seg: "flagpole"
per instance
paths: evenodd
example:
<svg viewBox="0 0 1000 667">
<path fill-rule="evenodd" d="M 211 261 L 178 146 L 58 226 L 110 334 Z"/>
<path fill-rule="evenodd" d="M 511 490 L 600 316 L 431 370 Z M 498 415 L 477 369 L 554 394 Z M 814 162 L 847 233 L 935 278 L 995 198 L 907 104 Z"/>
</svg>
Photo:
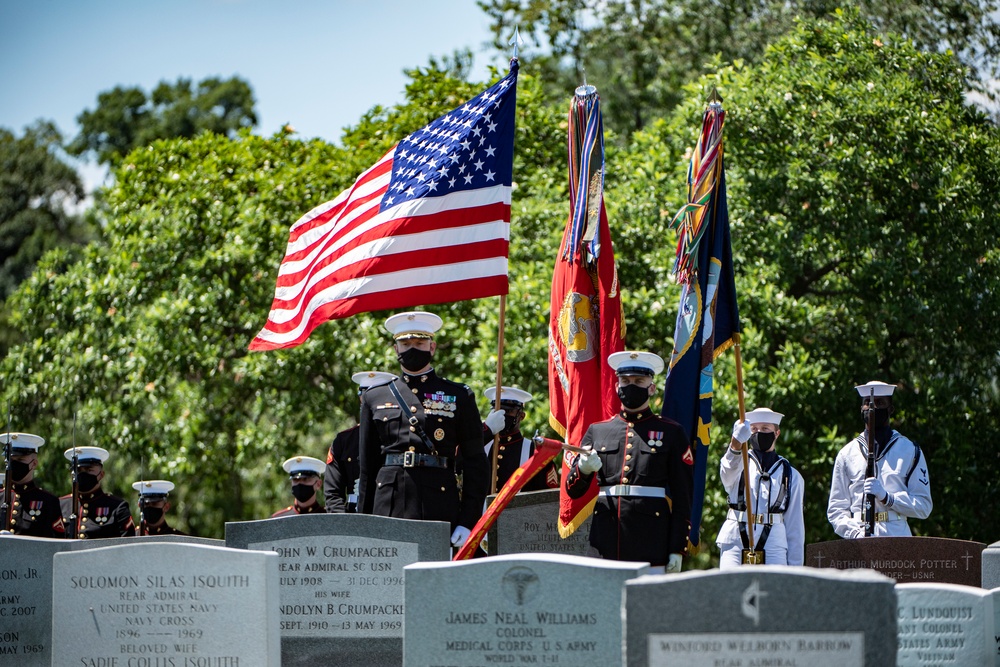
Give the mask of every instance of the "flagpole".
<svg viewBox="0 0 1000 667">
<path fill-rule="evenodd" d="M 504 348 L 505 315 L 506 305 L 506 294 L 501 294 L 498 335 L 499 339 L 498 344 L 496 385 L 493 409 L 500 409 L 501 402 L 503 354 Z M 499 431 L 494 436 L 493 445 L 491 451 L 492 464 L 491 485 L 491 494 L 497 494 Z"/>
<path fill-rule="evenodd" d="M 749 471 L 748 442 L 742 442 L 741 447 L 741 454 L 743 466 L 744 490 L 746 507 L 747 527 L 749 546 L 749 559 L 748 564 L 756 564 L 756 559 L 753 530 L 754 517 L 751 508 L 751 487 Z M 739 421 L 743 422 L 745 418 L 745 402 L 742 371 L 742 360 L 741 355 L 740 332 L 733 333 L 739 415 Z"/>
</svg>

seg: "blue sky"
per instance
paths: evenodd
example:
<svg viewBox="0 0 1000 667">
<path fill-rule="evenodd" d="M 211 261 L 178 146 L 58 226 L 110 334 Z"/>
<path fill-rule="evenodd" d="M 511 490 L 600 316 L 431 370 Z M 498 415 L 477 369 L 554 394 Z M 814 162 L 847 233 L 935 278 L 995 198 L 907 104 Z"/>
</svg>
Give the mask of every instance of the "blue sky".
<svg viewBox="0 0 1000 667">
<path fill-rule="evenodd" d="M 488 65 L 507 62 L 484 45 L 492 39 L 487 15 L 471 0 L 1 0 L 0 5 L 0 125 L 19 133 L 37 118 L 53 119 L 67 139 L 77 134 L 76 116 L 85 109 L 94 109 L 98 93 L 121 85 L 138 86 L 149 92 L 159 81 L 239 75 L 251 84 L 256 98 L 260 134 L 270 135 L 288 121 L 303 138 L 319 137 L 337 143 L 343 127 L 355 123 L 365 111 L 378 104 L 389 105 L 402 101 L 406 78 L 402 69 L 426 65 L 430 56 L 445 56 L 464 46 L 475 52 L 473 79 L 486 80 Z"/>
</svg>

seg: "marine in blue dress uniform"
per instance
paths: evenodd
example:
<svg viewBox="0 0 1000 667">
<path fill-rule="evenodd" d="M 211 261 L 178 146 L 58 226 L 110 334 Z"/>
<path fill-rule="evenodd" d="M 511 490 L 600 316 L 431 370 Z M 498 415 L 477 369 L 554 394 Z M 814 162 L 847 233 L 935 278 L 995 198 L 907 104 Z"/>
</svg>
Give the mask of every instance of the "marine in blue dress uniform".
<svg viewBox="0 0 1000 667">
<path fill-rule="evenodd" d="M 327 455 L 324 479 L 324 491 L 326 511 L 332 513 L 357 512 L 357 482 L 360 473 L 359 456 L 359 426 L 355 425 L 338 433 L 333 440 Z M 352 374 L 352 380 L 359 385 L 358 399 L 366 389 L 374 384 L 383 384 L 396 378 L 393 374 L 377 371 L 364 371 Z"/>
<path fill-rule="evenodd" d="M 135 536 L 136 530 L 129 506 L 126 500 L 106 493 L 101 486 L 105 475 L 104 463 L 109 457 L 109 452 L 101 447 L 87 447 L 68 448 L 63 455 L 72 462 L 75 450 L 77 455 L 78 467 L 79 513 L 72 521 L 73 505 L 72 493 L 60 498 L 63 518 L 68 533 L 78 539 L 97 539 Z"/>
<path fill-rule="evenodd" d="M 438 377 L 431 365 L 436 346 L 433 336 L 443 323 L 438 316 L 426 312 L 406 312 L 386 319 L 385 327 L 393 336 L 394 348 L 402 367 L 402 378 L 368 388 L 362 395 L 359 435 L 360 474 L 359 479 L 359 512 L 399 518 L 445 521 L 452 525 L 452 545 L 462 545 L 482 512 L 489 485 L 489 467 L 483 447 L 483 428 L 472 390 L 467 386 Z M 463 461 L 462 487 L 460 492 L 455 472 L 455 460 L 460 455 Z"/>
<path fill-rule="evenodd" d="M 600 488 L 591 525 L 590 542 L 605 559 L 647 561 L 655 566 L 665 565 L 668 572 L 680 571 L 690 528 L 693 458 L 689 442 L 681 426 L 652 412 L 648 403 L 655 390 L 654 376 L 663 370 L 664 364 L 660 356 L 647 352 L 619 352 L 608 356 L 608 362 L 618 375 L 621 412 L 611 419 L 591 425 L 580 444 L 588 452 L 573 456 L 565 482 L 568 495 L 575 498 L 584 496 L 595 474 Z"/>
<path fill-rule="evenodd" d="M 496 387 L 486 388 L 484 395 L 495 407 L 500 409 L 505 417 L 497 439 L 488 428 L 484 429 L 485 447 L 488 458 L 492 456 L 492 448 L 495 438 L 498 442 L 497 463 L 497 481 L 496 486 L 498 491 L 503 487 L 517 469 L 522 466 L 536 450 L 532 440 L 523 436 L 520 427 L 525 415 L 524 405 L 533 398 L 530 393 L 514 387 L 502 386 L 499 406 L 495 400 Z M 558 473 L 554 462 L 550 462 L 544 469 L 539 472 L 523 487 L 521 491 L 535 491 L 559 488 Z"/>
<path fill-rule="evenodd" d="M 61 538 L 66 536 L 58 497 L 40 488 L 34 481 L 34 474 L 38 464 L 38 448 L 44 444 L 44 438 L 33 434 L 23 433 L 2 433 L 0 437 L 0 445 L 5 447 L 9 438 L 11 446 L 11 499 L 7 517 L 0 517 L 0 521 L 6 521 L 7 525 L 0 527 L 14 534 L 38 537 Z"/>
<path fill-rule="evenodd" d="M 283 469 L 288 473 L 291 486 L 291 491 L 294 498 L 293 504 L 272 514 L 272 518 L 314 513 L 326 513 L 325 507 L 321 500 L 320 492 L 323 484 L 322 476 L 326 466 L 324 462 L 312 457 L 304 456 L 297 456 L 286 460 L 282 465 Z"/>
<path fill-rule="evenodd" d="M 132 483 L 133 489 L 137 491 L 139 496 L 138 502 L 141 518 L 138 532 L 138 536 L 175 535 L 185 535 L 187 534 L 170 526 L 166 519 L 166 514 L 171 506 L 167 495 L 176 487 L 172 482 L 165 480 L 143 480 Z"/>
</svg>

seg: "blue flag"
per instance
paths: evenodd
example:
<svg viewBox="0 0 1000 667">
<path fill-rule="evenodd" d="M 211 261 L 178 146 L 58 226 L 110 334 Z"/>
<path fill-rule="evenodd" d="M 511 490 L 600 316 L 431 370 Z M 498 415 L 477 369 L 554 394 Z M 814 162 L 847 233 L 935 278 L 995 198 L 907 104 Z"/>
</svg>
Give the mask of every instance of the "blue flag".
<svg viewBox="0 0 1000 667">
<path fill-rule="evenodd" d="M 713 105 L 706 113 L 705 132 L 693 157 L 689 180 L 689 202 L 674 220 L 683 219 L 677 266 L 688 267 L 681 277 L 683 285 L 674 337 L 674 345 L 665 382 L 662 415 L 679 423 L 686 431 L 693 448 L 693 493 L 689 542 L 692 552 L 699 550 L 701 515 L 703 510 L 714 383 L 713 361 L 736 342 L 740 328 L 735 286 L 721 139 L 723 111 Z M 710 124 L 715 142 L 708 140 Z M 682 256 L 686 241 L 690 254 Z"/>
</svg>

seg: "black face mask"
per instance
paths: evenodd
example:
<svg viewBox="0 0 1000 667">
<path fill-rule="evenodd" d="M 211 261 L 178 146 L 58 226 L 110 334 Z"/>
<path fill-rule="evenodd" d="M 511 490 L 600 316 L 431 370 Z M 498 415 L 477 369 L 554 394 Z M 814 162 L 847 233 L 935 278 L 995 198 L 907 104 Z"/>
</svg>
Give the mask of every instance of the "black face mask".
<svg viewBox="0 0 1000 667">
<path fill-rule="evenodd" d="M 429 364 L 432 358 L 432 353 L 427 350 L 421 350 L 417 348 L 410 348 L 396 355 L 403 369 L 412 372 L 416 372 L 421 370 Z"/>
<path fill-rule="evenodd" d="M 30 473 L 29 464 L 21 461 L 11 460 L 10 465 L 10 471 L 11 481 L 14 483 L 18 483 Z"/>
<path fill-rule="evenodd" d="M 99 481 L 98 476 L 90 473 L 79 472 L 77 476 L 78 486 L 79 491 L 86 493 L 95 489 Z"/>
<path fill-rule="evenodd" d="M 618 387 L 618 395 L 623 406 L 628 410 L 636 410 L 650 399 L 648 387 L 631 384 Z"/>
<path fill-rule="evenodd" d="M 503 429 L 503 433 L 511 433 L 516 432 L 519 428 L 520 422 L 521 420 L 519 416 L 513 416 L 509 414 L 505 414 L 505 419 Z"/>
<path fill-rule="evenodd" d="M 156 525 L 164 515 L 164 509 L 160 507 L 142 507 L 142 515 L 145 522 L 150 525 Z"/>
<path fill-rule="evenodd" d="M 865 423 L 869 424 L 870 428 L 874 430 L 882 430 L 889 426 L 889 412 L 888 408 L 877 408 L 865 408 L 862 413 Z"/>
<path fill-rule="evenodd" d="M 771 449 L 777 436 L 773 433 L 765 432 L 760 431 L 752 434 L 749 440 L 752 449 L 758 452 L 765 452 Z"/>
<path fill-rule="evenodd" d="M 292 493 L 296 500 L 300 502 L 307 502 L 315 496 L 316 490 L 312 485 L 300 484 L 294 484 L 292 487 Z"/>
</svg>

